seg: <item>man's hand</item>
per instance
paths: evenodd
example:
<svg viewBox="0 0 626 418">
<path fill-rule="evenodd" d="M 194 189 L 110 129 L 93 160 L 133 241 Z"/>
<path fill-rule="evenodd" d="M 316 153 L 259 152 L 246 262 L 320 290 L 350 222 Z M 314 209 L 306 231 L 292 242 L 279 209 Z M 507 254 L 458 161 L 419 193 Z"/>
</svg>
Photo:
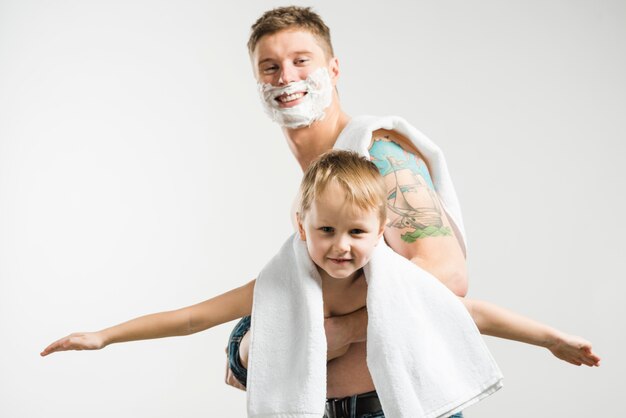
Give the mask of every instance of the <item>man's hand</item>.
<svg viewBox="0 0 626 418">
<path fill-rule="evenodd" d="M 250 346 L 250 330 L 243 335 L 243 336 L 239 344 L 239 348 L 238 352 L 239 358 L 239 362 L 246 370 L 248 367 L 248 357 Z M 246 387 L 240 383 L 238 379 L 235 376 L 230 367 L 230 361 L 228 358 L 229 354 L 227 346 L 226 351 L 227 358 L 226 367 L 225 383 L 238 389 L 246 391 Z"/>
<path fill-rule="evenodd" d="M 241 390 L 245 391 L 246 387 L 241 384 L 235 376 L 230 368 L 229 362 L 227 357 L 226 365 L 225 382 L 226 384 Z M 227 356 L 228 358 L 228 346 L 225 350 Z"/>
<path fill-rule="evenodd" d="M 324 323 L 327 341 L 328 360 L 338 357 L 346 352 L 350 344 L 356 342 L 361 342 L 366 340 L 367 326 L 367 312 L 365 307 L 349 314 L 325 318 Z"/>
</svg>

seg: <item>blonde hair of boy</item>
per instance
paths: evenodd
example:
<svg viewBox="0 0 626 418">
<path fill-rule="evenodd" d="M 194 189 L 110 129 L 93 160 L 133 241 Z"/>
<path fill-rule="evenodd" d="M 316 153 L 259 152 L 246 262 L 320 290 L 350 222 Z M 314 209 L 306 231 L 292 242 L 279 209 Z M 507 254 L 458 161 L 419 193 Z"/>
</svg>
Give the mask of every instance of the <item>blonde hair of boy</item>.
<svg viewBox="0 0 626 418">
<path fill-rule="evenodd" d="M 323 154 L 311 163 L 304 175 L 300 188 L 301 198 L 298 212 L 303 220 L 313 201 L 325 191 L 328 185 L 335 181 L 345 191 L 348 202 L 364 210 L 377 210 L 382 225 L 386 220 L 386 191 L 383 179 L 375 164 L 355 152 L 340 150 L 332 150 Z"/>
</svg>

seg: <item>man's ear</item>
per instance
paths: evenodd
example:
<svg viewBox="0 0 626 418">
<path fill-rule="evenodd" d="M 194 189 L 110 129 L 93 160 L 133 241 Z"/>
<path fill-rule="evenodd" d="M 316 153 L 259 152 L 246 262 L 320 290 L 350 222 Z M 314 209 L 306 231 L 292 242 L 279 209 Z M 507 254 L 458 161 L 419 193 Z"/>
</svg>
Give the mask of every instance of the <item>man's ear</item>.
<svg viewBox="0 0 626 418">
<path fill-rule="evenodd" d="M 330 59 L 329 64 L 329 69 L 328 67 L 330 77 L 334 87 L 336 84 L 340 74 L 338 58 L 334 57 Z"/>
<path fill-rule="evenodd" d="M 305 231 L 303 227 L 303 220 L 299 212 L 298 213 L 297 211 L 296 216 L 298 227 L 298 229 L 301 240 L 306 241 L 306 235 Z"/>
</svg>

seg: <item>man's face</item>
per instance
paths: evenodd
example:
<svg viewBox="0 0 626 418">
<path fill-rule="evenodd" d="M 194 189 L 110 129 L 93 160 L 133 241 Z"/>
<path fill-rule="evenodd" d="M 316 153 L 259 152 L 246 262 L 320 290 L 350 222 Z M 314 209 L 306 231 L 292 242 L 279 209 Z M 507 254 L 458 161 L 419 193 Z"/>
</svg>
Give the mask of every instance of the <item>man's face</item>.
<svg viewBox="0 0 626 418">
<path fill-rule="evenodd" d="M 269 35 L 263 36 L 257 44 L 251 58 L 255 77 L 259 83 L 275 86 L 284 86 L 292 82 L 304 80 L 314 71 L 322 67 L 328 68 L 333 87 L 335 86 L 338 75 L 337 58 L 328 58 L 315 35 L 308 31 L 299 29 L 288 29 Z M 291 94 L 281 96 L 276 99 L 280 108 L 288 108 L 298 105 L 307 92 L 296 92 Z"/>
</svg>

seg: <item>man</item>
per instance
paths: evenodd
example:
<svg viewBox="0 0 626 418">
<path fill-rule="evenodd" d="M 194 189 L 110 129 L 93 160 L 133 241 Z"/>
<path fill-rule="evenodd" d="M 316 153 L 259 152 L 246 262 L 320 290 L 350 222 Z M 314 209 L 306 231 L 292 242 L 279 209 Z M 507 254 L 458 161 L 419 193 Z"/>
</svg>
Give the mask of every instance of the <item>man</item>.
<svg viewBox="0 0 626 418">
<path fill-rule="evenodd" d="M 269 115 L 281 125 L 291 151 L 304 171 L 317 156 L 333 147 L 339 135 L 351 119 L 341 108 L 336 86 L 340 75 L 339 63 L 333 52 L 329 30 L 320 17 L 308 8 L 286 7 L 267 11 L 253 26 L 248 46 L 255 77 L 261 87 L 262 99 Z M 370 154 L 380 168 L 389 190 L 397 190 L 401 195 L 404 206 L 400 207 L 398 194 L 389 200 L 390 213 L 395 215 L 386 228 L 384 235 L 386 241 L 394 250 L 434 275 L 460 297 L 467 293 L 467 279 L 464 253 L 448 217 L 442 209 L 424 161 L 407 139 L 392 131 L 378 130 L 373 132 Z M 367 312 L 363 309 L 346 316 L 326 318 L 329 357 L 328 370 L 328 397 L 337 398 L 357 393 L 365 393 L 374 389 L 365 361 L 365 340 Z M 241 348 L 234 347 L 231 356 L 240 355 L 244 368 L 247 361 L 248 333 L 241 339 Z M 237 387 L 242 387 L 229 370 L 227 381 Z M 304 85 L 296 91 L 285 90 L 286 86 L 299 82 Z M 334 353 L 343 351 L 348 344 L 347 352 L 342 356 L 332 359 Z M 301 107 L 307 107 L 302 116 L 293 110 Z M 316 86 L 308 89 L 304 86 L 307 80 Z M 407 213 L 407 204 L 413 209 L 415 213 Z M 243 335 L 235 330 L 236 341 Z M 325 87 L 329 90 L 326 98 L 323 91 Z"/>
</svg>

